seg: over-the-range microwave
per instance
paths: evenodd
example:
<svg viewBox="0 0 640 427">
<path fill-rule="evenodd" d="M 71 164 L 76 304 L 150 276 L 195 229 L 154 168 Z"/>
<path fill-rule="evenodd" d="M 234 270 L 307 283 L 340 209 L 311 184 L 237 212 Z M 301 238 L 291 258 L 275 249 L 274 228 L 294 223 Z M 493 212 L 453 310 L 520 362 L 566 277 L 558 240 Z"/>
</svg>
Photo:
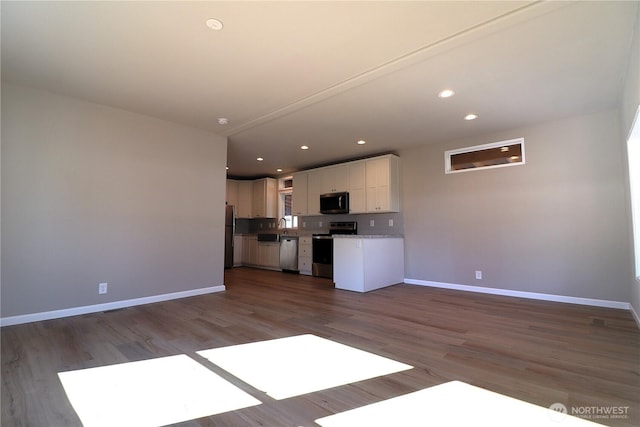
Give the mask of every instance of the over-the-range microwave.
<svg viewBox="0 0 640 427">
<path fill-rule="evenodd" d="M 329 193 L 320 195 L 320 213 L 325 214 L 345 214 L 349 213 L 349 192 L 337 192 L 335 193 Z"/>
</svg>

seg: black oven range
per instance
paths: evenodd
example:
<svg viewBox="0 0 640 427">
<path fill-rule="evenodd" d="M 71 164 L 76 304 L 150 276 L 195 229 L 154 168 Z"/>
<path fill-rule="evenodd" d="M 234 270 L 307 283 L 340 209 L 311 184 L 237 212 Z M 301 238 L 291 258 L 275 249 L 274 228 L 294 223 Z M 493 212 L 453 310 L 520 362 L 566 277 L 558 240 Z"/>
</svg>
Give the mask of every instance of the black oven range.
<svg viewBox="0 0 640 427">
<path fill-rule="evenodd" d="M 312 239 L 312 275 L 319 277 L 333 278 L 333 235 L 340 234 L 348 234 L 353 235 L 357 234 L 357 222 L 353 221 L 343 221 L 339 222 L 329 222 L 329 233 L 325 234 L 313 234 Z"/>
</svg>

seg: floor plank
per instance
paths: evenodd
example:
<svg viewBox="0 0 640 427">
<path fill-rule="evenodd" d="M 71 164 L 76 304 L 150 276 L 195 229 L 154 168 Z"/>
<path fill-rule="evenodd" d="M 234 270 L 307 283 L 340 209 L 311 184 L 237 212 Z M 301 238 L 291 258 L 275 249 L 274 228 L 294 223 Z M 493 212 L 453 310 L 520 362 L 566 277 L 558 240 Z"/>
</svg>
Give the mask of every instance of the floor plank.
<svg viewBox="0 0 640 427">
<path fill-rule="evenodd" d="M 366 294 L 335 290 L 328 279 L 236 267 L 226 272 L 226 292 L 106 312 L 6 327 L 1 330 L 2 387 L 2 426 L 70 426 L 81 425 L 58 380 L 58 372 L 181 354 L 189 355 L 264 403 L 254 407 L 186 422 L 182 426 L 313 426 L 316 419 L 455 379 L 546 407 L 557 401 L 569 406 L 629 406 L 628 418 L 595 421 L 612 426 L 640 426 L 640 332 L 628 311 L 469 293 L 401 284 Z M 198 350 L 310 333 L 415 366 L 411 370 L 280 401 L 274 400 L 195 355 Z"/>
</svg>

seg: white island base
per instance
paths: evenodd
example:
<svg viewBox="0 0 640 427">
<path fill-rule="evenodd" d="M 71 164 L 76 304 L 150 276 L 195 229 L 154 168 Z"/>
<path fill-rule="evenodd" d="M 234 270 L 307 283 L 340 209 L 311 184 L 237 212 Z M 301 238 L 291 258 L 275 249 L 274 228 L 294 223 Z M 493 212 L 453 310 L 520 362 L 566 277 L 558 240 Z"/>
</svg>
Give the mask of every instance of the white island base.
<svg viewBox="0 0 640 427">
<path fill-rule="evenodd" d="M 366 292 L 404 282 L 404 245 L 402 236 L 373 236 L 351 235 L 334 235 L 333 278 L 336 288 L 359 292 Z"/>
</svg>

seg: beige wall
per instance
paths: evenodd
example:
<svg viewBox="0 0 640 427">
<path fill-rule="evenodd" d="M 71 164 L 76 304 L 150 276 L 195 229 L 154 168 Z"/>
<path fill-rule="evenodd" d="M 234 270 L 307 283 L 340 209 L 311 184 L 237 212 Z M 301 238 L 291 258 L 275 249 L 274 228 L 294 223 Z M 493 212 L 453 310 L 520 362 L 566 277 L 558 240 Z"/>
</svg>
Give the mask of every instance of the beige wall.
<svg viewBox="0 0 640 427">
<path fill-rule="evenodd" d="M 224 137 L 145 116 L 18 86 L 2 83 L 2 290 L 2 318 L 7 317 L 112 302 L 204 288 L 223 284 L 225 170 L 227 143 Z M 98 282 L 109 282 L 108 295 L 98 295 Z"/>
<path fill-rule="evenodd" d="M 405 278 L 576 297 L 629 302 L 630 258 L 624 177 L 624 154 L 621 140 L 618 111 L 609 111 L 501 133 L 402 151 L 405 248 Z M 525 137 L 526 165 L 444 175 L 444 150 L 510 139 Z M 483 270 L 483 280 L 474 279 L 475 270 Z"/>
</svg>

